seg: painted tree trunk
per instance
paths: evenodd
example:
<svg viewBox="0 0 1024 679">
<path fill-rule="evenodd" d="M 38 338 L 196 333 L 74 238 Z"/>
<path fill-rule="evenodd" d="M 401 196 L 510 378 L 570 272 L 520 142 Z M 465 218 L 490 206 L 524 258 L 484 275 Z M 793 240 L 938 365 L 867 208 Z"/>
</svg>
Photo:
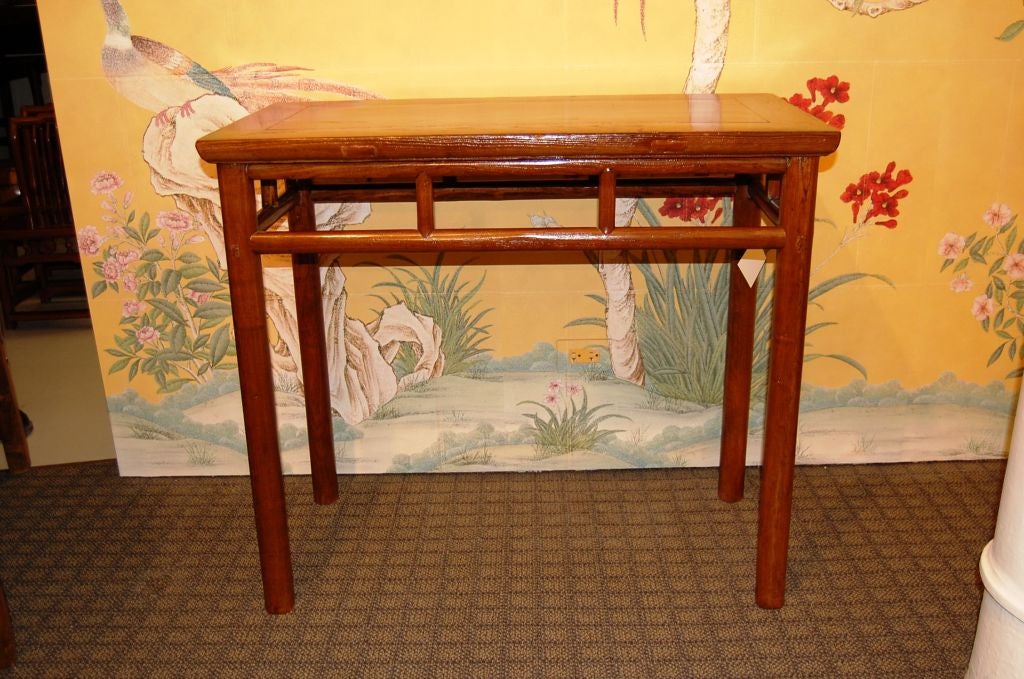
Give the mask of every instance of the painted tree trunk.
<svg viewBox="0 0 1024 679">
<path fill-rule="evenodd" d="M 606 322 L 610 359 L 615 377 L 643 386 L 644 382 L 644 366 L 635 323 L 636 297 L 630 267 L 625 253 L 601 253 L 598 262 L 598 269 L 606 294 Z M 714 93 L 724 66 L 731 12 L 730 0 L 695 0 L 696 28 L 691 66 L 683 91 L 688 94 Z M 628 226 L 634 216 L 638 199 L 617 199 L 615 226 Z"/>
</svg>

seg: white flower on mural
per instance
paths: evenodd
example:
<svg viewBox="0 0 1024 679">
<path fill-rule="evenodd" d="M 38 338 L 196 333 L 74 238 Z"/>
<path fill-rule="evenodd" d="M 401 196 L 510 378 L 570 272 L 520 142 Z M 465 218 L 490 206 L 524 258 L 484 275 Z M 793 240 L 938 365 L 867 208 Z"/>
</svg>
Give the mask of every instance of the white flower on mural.
<svg viewBox="0 0 1024 679">
<path fill-rule="evenodd" d="M 1003 261 L 1002 267 L 1011 281 L 1018 281 L 1024 279 L 1024 254 L 1018 253 L 1012 253 L 1007 255 Z"/>
<path fill-rule="evenodd" d="M 977 321 L 982 321 L 992 316 L 995 310 L 994 300 L 990 297 L 984 294 L 978 296 L 973 300 L 971 313 Z"/>
<path fill-rule="evenodd" d="M 957 293 L 969 291 L 973 288 L 973 282 L 964 271 L 954 276 L 950 283 L 950 289 Z"/>
<path fill-rule="evenodd" d="M 946 234 L 940 241 L 937 253 L 947 259 L 953 259 L 960 255 L 965 248 L 966 240 L 963 236 L 951 232 Z"/>
<path fill-rule="evenodd" d="M 78 248 L 81 254 L 90 256 L 94 256 L 99 253 L 101 244 L 107 239 L 98 233 L 94 226 L 90 225 L 80 229 L 77 235 Z"/>
<path fill-rule="evenodd" d="M 983 220 L 990 226 L 994 228 L 1001 228 L 1009 222 L 1013 215 L 1011 208 L 1006 204 L 997 202 L 992 204 L 990 208 L 983 214 Z"/>
<path fill-rule="evenodd" d="M 113 172 L 107 171 L 101 171 L 96 174 L 91 182 L 90 188 L 93 195 L 107 194 L 111 194 L 123 185 L 123 181 L 120 176 Z"/>
</svg>

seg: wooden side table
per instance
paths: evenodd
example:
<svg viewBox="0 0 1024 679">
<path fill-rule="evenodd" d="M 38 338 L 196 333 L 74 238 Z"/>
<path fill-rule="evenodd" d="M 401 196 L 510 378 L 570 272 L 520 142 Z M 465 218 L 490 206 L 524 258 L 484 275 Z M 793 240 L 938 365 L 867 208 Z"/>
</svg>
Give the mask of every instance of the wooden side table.
<svg viewBox="0 0 1024 679">
<path fill-rule="evenodd" d="M 772 95 L 743 94 L 358 101 L 274 104 L 197 141 L 199 155 L 218 166 L 236 345 L 266 607 L 271 614 L 291 611 L 294 598 L 284 490 L 278 442 L 260 255 L 292 254 L 315 502 L 326 504 L 337 498 L 318 259 L 320 253 L 543 250 L 728 249 L 736 255 L 747 248 L 775 250 L 775 301 L 770 349 L 758 533 L 756 601 L 763 608 L 783 605 L 818 160 L 838 147 L 839 132 Z M 750 387 L 755 295 L 734 266 L 730 294 L 719 496 L 728 502 L 742 498 Z M 435 230 L 434 200 L 593 197 L 599 198 L 595 228 Z M 615 228 L 615 197 L 666 196 L 732 196 L 735 227 Z M 417 229 L 314 231 L 314 204 L 322 201 L 416 201 Z M 265 230 L 287 214 L 291 231 Z M 262 192 L 263 208 L 257 211 L 256 192 Z"/>
</svg>

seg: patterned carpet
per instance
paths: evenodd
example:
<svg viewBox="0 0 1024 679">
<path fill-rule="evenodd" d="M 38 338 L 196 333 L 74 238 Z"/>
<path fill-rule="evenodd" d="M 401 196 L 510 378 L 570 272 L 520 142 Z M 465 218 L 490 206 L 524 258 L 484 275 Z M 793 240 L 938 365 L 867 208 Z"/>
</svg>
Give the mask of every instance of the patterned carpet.
<svg viewBox="0 0 1024 679">
<path fill-rule="evenodd" d="M 969 658 L 981 592 L 976 560 L 993 533 L 1003 462 L 797 468 L 788 604 L 778 612 L 757 609 L 752 596 L 756 502 L 752 498 L 733 505 L 717 502 L 715 470 L 697 469 L 565 473 L 342 476 L 342 501 L 328 508 L 313 505 L 307 477 L 287 479 L 298 602 L 291 616 L 263 614 L 247 478 L 120 479 L 112 462 L 40 468 L 18 477 L 0 473 L 0 565 L 17 631 L 18 664 L 3 677 L 542 677 L 962 677 Z M 748 498 L 757 497 L 757 473 L 748 470 Z"/>
</svg>

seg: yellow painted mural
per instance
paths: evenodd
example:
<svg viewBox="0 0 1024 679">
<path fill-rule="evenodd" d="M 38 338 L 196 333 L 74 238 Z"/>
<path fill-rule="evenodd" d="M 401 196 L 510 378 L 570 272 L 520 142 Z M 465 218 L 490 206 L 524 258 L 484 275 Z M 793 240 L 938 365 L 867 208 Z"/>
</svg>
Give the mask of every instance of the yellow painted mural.
<svg viewBox="0 0 1024 679">
<path fill-rule="evenodd" d="M 839 151 L 822 162 L 798 458 L 804 464 L 1003 456 L 1024 355 L 1024 237 L 1017 216 L 1024 201 L 1021 106 L 1024 95 L 1024 7 L 1016 0 L 529 0 L 495 2 L 396 0 L 386 3 L 263 0 L 253 3 L 39 0 L 48 63 L 121 472 L 130 475 L 246 473 L 215 180 L 194 151 L 195 138 L 276 100 L 306 99 L 760 91 L 773 93 L 844 132 Z M 667 253 L 623 255 L 621 272 L 637 292 L 634 331 L 644 362 L 628 377 L 609 354 L 606 287 L 590 261 L 522 254 L 343 260 L 327 274 L 334 325 L 344 337 L 332 366 L 337 461 L 342 472 L 582 468 L 716 464 L 720 423 L 723 274 L 710 253 L 698 264 L 679 264 Z M 283 459 L 292 472 L 308 471 L 288 272 L 267 261 Z M 589 201 L 516 201 L 496 206 L 463 202 L 438 206 L 440 225 L 592 225 L 597 208 Z M 729 201 L 667 197 L 631 202 L 626 218 L 639 225 L 729 223 Z M 317 211 L 329 228 L 408 226 L 415 210 L 407 205 L 334 205 Z M 587 435 L 567 440 L 555 434 L 575 412 Z M 750 458 L 757 461 L 759 411 L 754 412 Z M 386 348 L 385 334 L 395 326 L 408 341 Z M 769 298 L 761 294 L 759 334 L 766 332 Z"/>
</svg>

